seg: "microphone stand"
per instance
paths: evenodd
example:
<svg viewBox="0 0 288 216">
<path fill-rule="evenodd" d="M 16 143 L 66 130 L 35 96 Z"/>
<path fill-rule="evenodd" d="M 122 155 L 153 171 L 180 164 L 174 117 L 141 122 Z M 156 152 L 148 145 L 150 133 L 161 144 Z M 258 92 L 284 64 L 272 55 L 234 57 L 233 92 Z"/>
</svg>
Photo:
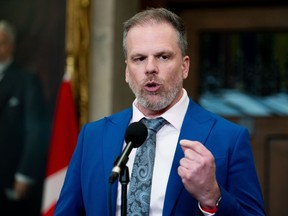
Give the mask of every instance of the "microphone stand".
<svg viewBox="0 0 288 216">
<path fill-rule="evenodd" d="M 119 180 L 121 184 L 122 188 L 121 189 L 121 216 L 127 216 L 127 186 L 130 180 L 129 177 L 129 169 L 126 165 L 123 170 L 122 168 L 121 170 Z"/>
</svg>

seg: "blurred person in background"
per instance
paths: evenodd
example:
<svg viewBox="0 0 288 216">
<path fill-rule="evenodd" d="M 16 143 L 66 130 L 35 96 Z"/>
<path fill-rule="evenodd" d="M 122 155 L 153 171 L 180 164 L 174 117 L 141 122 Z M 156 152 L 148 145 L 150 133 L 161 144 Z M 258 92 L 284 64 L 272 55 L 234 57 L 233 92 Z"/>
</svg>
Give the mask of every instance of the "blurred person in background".
<svg viewBox="0 0 288 216">
<path fill-rule="evenodd" d="M 44 174 L 44 169 L 46 158 L 46 143 L 44 134 L 45 130 L 45 111 L 41 85 L 40 81 L 36 75 L 26 71 L 16 64 L 13 58 L 16 37 L 14 29 L 12 25 L 6 21 L 0 21 L 0 215 L 7 215 L 11 216 L 16 215 L 40 215 L 41 193 Z"/>
</svg>

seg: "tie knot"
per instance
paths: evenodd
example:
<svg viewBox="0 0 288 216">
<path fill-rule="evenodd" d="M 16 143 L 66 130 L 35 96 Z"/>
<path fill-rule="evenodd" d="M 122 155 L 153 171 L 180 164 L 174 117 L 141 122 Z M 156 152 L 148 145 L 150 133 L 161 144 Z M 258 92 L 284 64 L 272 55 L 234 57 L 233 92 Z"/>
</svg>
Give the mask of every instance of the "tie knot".
<svg viewBox="0 0 288 216">
<path fill-rule="evenodd" d="M 167 121 L 164 118 L 160 117 L 159 118 L 153 119 L 148 119 L 144 118 L 141 120 L 145 125 L 148 129 L 154 131 L 156 133 L 165 125 Z"/>
</svg>

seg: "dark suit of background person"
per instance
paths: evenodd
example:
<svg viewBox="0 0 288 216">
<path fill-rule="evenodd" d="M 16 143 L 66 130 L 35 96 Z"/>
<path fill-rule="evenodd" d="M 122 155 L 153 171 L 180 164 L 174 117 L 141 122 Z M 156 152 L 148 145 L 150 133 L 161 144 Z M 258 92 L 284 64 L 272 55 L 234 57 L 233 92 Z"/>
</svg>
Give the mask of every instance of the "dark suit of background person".
<svg viewBox="0 0 288 216">
<path fill-rule="evenodd" d="M 0 64 L 5 63 L 5 67 L 2 68 L 0 80 L 0 215 L 6 216 L 23 215 L 32 216 L 40 215 L 41 193 L 45 162 L 45 138 L 44 134 L 45 124 L 45 115 L 42 92 L 40 82 L 37 76 L 24 70 L 13 61 L 12 54 L 8 59 L 4 59 L 4 49 L 11 45 L 9 38 L 2 28 L 3 22 L 0 22 L 0 52 L 0 60 Z M 16 186 L 20 190 L 25 190 L 25 192 L 21 193 L 21 197 L 15 197 Z"/>
<path fill-rule="evenodd" d="M 199 206 L 203 206 L 210 211 L 216 211 L 215 216 L 261 216 L 265 215 L 263 200 L 253 159 L 248 132 L 245 128 L 241 127 L 205 110 L 190 99 L 183 88 L 182 81 L 187 77 L 189 69 L 189 58 L 185 53 L 185 48 L 181 49 L 181 45 L 185 44 L 184 28 L 180 18 L 165 9 L 152 9 L 147 11 L 141 12 L 124 24 L 124 52 L 126 60 L 125 79 L 136 96 L 132 107 L 120 112 L 85 125 L 81 130 L 76 148 L 68 169 L 62 190 L 56 208 L 55 216 L 109 215 L 109 179 L 115 160 L 122 152 L 126 129 L 130 123 L 140 121 L 143 117 L 150 118 L 162 117 L 168 121 L 168 125 L 162 127 L 156 145 L 160 144 L 161 154 L 157 168 L 161 176 L 151 181 L 159 184 L 168 176 L 167 188 L 163 187 L 164 194 L 154 194 L 156 200 L 163 200 L 164 203 L 157 201 L 153 203 L 151 208 L 156 207 L 160 212 L 156 215 L 192 216 L 203 215 Z M 120 215 L 120 200 L 117 191 L 121 192 L 119 183 L 114 183 L 112 190 L 112 215 Z M 171 169 L 167 169 L 167 152 L 173 157 Z M 176 150 L 165 148 L 165 144 L 175 146 Z M 167 99 L 172 93 L 176 93 L 172 101 Z M 154 185 L 154 191 L 159 192 L 158 185 Z M 131 168 L 130 159 L 134 160 L 130 157 L 127 165 Z M 178 140 L 176 144 L 169 141 Z M 217 208 L 217 201 L 221 200 Z"/>
</svg>

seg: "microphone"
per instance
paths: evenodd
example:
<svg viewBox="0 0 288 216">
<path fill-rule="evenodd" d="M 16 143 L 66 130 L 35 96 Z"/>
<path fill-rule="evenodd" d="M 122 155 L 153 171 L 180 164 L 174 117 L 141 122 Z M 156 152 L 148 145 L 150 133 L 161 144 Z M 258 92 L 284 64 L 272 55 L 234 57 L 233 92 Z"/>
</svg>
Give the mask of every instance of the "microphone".
<svg viewBox="0 0 288 216">
<path fill-rule="evenodd" d="M 120 174 L 121 170 L 123 167 L 127 162 L 129 158 L 128 157 L 132 149 L 140 146 L 143 144 L 147 137 L 148 133 L 147 127 L 141 122 L 134 122 L 129 125 L 126 131 L 125 136 L 125 142 L 127 143 L 124 149 L 121 154 L 122 155 L 119 155 L 115 161 L 114 166 L 110 175 L 109 180 L 110 183 L 113 183 Z"/>
</svg>

